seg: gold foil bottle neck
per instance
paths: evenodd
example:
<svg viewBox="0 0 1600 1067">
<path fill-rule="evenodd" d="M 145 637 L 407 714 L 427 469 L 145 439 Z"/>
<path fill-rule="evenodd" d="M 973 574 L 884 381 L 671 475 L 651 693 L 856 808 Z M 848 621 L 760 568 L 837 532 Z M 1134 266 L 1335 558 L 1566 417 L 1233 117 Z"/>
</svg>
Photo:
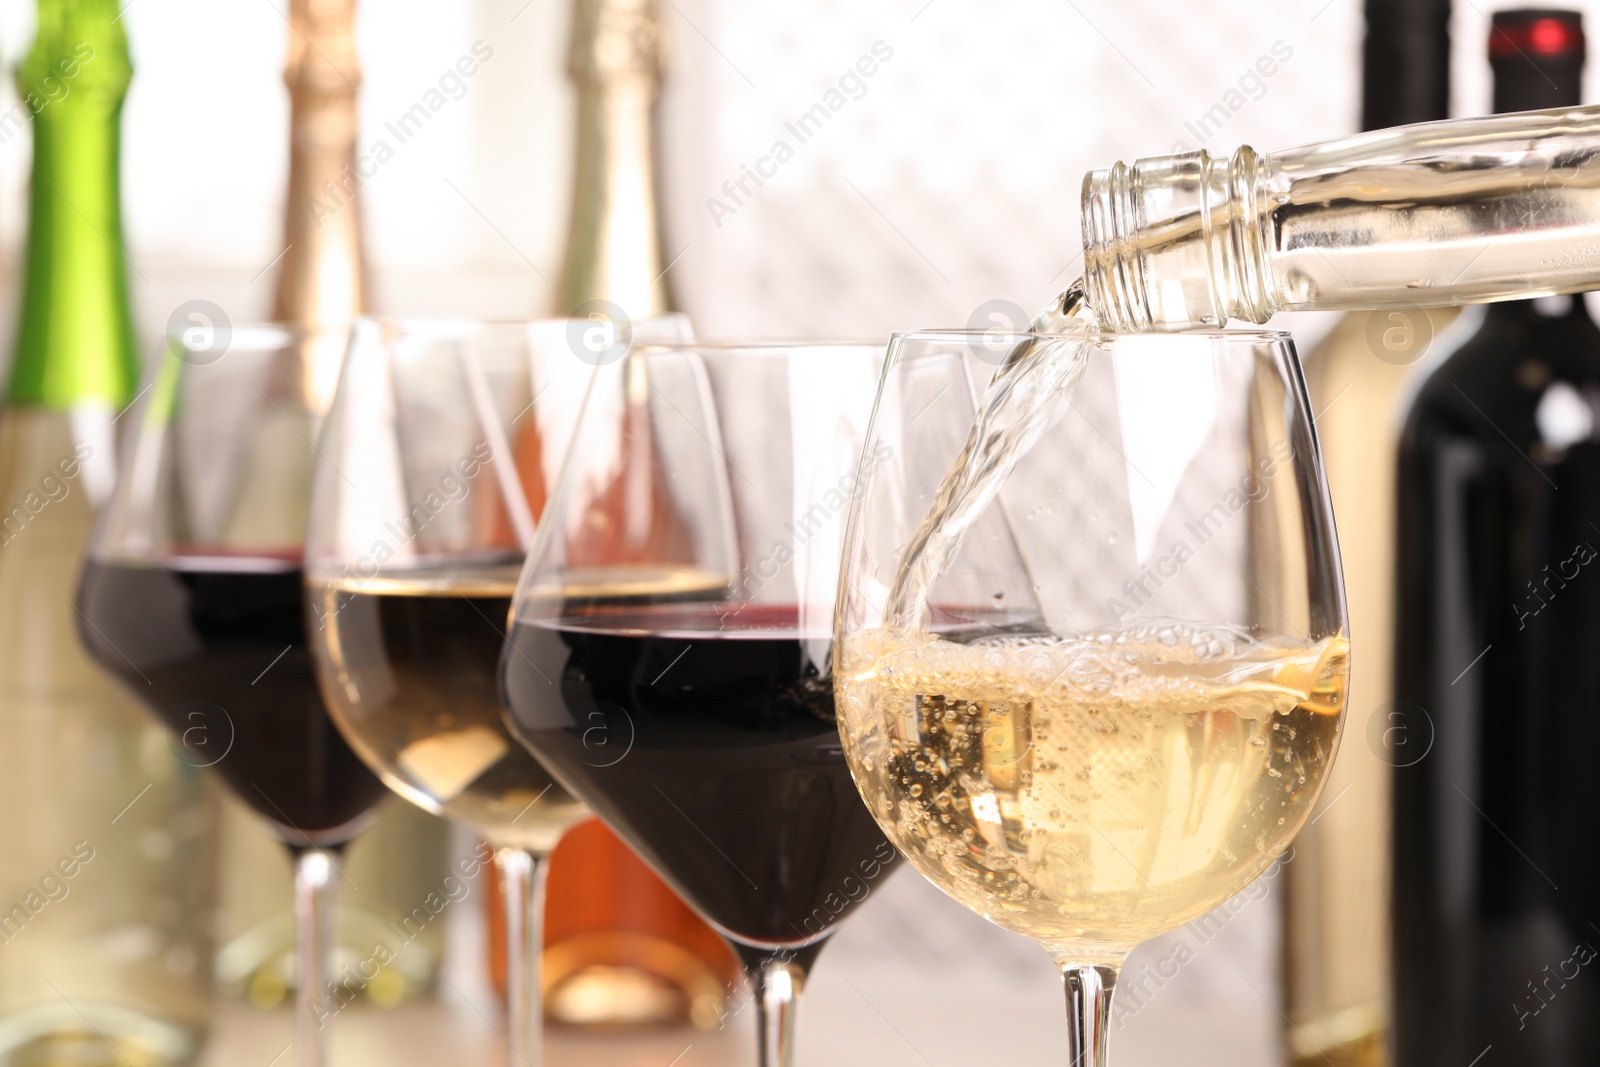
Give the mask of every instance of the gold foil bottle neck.
<svg viewBox="0 0 1600 1067">
<path fill-rule="evenodd" d="M 578 85 L 599 84 L 622 78 L 645 78 L 658 86 L 666 66 L 668 37 L 662 22 L 660 0 L 574 0 L 568 73 Z"/>
<path fill-rule="evenodd" d="M 587 316 L 597 303 L 613 306 L 635 321 L 669 311 L 674 307 L 663 250 L 656 135 L 656 108 L 667 44 L 659 0 L 574 0 L 570 73 L 577 89 L 577 137 L 572 208 L 566 255 L 556 301 L 557 313 Z"/>
<path fill-rule="evenodd" d="M 285 82 L 290 94 L 290 156 L 284 239 L 273 311 L 274 320 L 308 331 L 299 348 L 294 380 L 281 384 L 312 412 L 325 412 L 336 384 L 348 325 L 367 310 L 367 280 L 361 233 L 359 190 L 365 179 L 357 160 L 359 63 L 355 46 L 355 0 L 291 0 Z"/>
<path fill-rule="evenodd" d="M 289 20 L 290 26 L 288 57 L 283 78 L 292 92 L 309 91 L 354 96 L 360 82 L 360 69 L 355 43 L 355 0 L 291 0 Z"/>
</svg>

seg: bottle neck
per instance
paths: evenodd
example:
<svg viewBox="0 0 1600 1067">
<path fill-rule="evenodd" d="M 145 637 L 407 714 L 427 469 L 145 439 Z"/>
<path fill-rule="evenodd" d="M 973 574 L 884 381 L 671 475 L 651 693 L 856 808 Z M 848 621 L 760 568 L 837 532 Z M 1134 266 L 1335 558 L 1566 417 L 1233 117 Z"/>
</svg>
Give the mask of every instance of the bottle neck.
<svg viewBox="0 0 1600 1067">
<path fill-rule="evenodd" d="M 1101 328 L 1117 333 L 1221 326 L 1232 318 L 1263 323 L 1276 309 L 1267 273 L 1268 223 L 1262 160 L 1246 145 L 1228 159 L 1215 158 L 1203 150 L 1121 164 L 1087 174 L 1083 182 L 1084 290 Z"/>
<path fill-rule="evenodd" d="M 355 91 L 331 92 L 293 89 L 291 108 L 291 145 L 284 239 L 285 251 L 279 272 L 274 305 L 274 320 L 298 326 L 319 327 L 345 325 L 367 310 L 367 294 L 358 197 L 362 177 L 357 168 Z"/>
<path fill-rule="evenodd" d="M 1245 145 L 1225 160 L 1200 151 L 1118 165 L 1086 175 L 1082 192 L 1086 296 L 1104 328 L 1121 332 L 1220 326 L 1233 319 L 1261 323 L 1282 307 L 1271 264 L 1275 241 L 1273 212 L 1285 197 L 1269 184 L 1268 161 Z M 1369 129 L 1442 119 L 1448 114 L 1449 0 L 1368 0 L 1363 79 L 1363 127 Z"/>
<path fill-rule="evenodd" d="M 1577 107 L 1581 99 L 1581 83 L 1584 58 L 1581 23 L 1573 13 L 1521 11 L 1497 15 L 1490 35 L 1490 60 L 1493 71 L 1493 110 L 1498 113 Z M 1487 312 L 1491 319 L 1547 320 L 1554 318 L 1591 318 L 1580 295 L 1544 297 L 1525 301 L 1509 301 Z M 1543 34 L 1554 31 L 1559 46 L 1553 53 L 1544 47 Z"/>
<path fill-rule="evenodd" d="M 654 132 L 657 84 L 645 75 L 625 75 L 579 85 L 577 155 L 570 230 L 559 290 L 558 311 L 570 315 L 586 302 L 604 300 L 617 304 L 634 321 L 674 310 L 675 304 L 666 274 Z"/>
<path fill-rule="evenodd" d="M 285 212 L 284 255 L 277 280 L 274 319 L 300 327 L 339 327 L 368 310 L 358 195 L 363 179 L 357 158 L 359 68 L 353 46 L 354 0 L 297 0 L 291 7 L 291 51 L 284 77 L 291 99 L 289 184 Z"/>
<path fill-rule="evenodd" d="M 1449 113 L 1450 0 L 1367 0 L 1365 7 L 1366 30 L 1363 46 L 1361 127 L 1367 131 L 1447 118 Z"/>
<path fill-rule="evenodd" d="M 1498 113 L 1538 110 L 1577 106 L 1581 97 L 1582 58 L 1574 60 L 1556 61 L 1540 59 L 1526 61 L 1528 70 L 1511 72 L 1511 62 L 1497 62 L 1493 96 L 1493 110 Z"/>
<path fill-rule="evenodd" d="M 1498 113 L 1576 107 L 1582 98 L 1581 80 L 1586 50 L 1581 17 L 1578 12 L 1546 9 L 1519 9 L 1495 13 L 1489 37 L 1489 59 L 1494 72 L 1493 109 Z"/>
<path fill-rule="evenodd" d="M 664 256 L 655 131 L 657 101 L 666 58 L 666 36 L 658 0 L 574 0 L 568 71 L 577 92 L 577 146 L 571 221 L 557 300 L 557 313 L 572 314 L 590 302 L 605 301 L 618 305 L 634 321 L 675 310 Z"/>
<path fill-rule="evenodd" d="M 1424 123 L 1308 145 L 1260 156 L 1246 146 L 1224 161 L 1200 152 L 1145 159 L 1092 172 L 1085 179 L 1082 199 L 1086 296 L 1103 329 L 1118 331 L 1171 330 L 1224 324 L 1232 318 L 1261 323 L 1277 311 L 1456 305 L 1589 290 L 1600 286 L 1600 217 L 1590 192 L 1600 180 L 1600 106 Z"/>
<path fill-rule="evenodd" d="M 358 316 L 368 312 L 369 289 L 362 238 L 359 191 L 372 164 L 357 157 L 359 65 L 354 46 L 355 0 L 296 0 L 291 6 L 290 54 L 283 76 L 290 95 L 290 155 L 283 247 L 273 306 L 273 319 L 307 331 L 300 349 L 295 383 L 285 383 L 310 411 L 324 411 L 335 387 L 344 349 L 342 331 Z"/>
<path fill-rule="evenodd" d="M 87 81 L 41 107 L 33 118 L 33 151 L 21 313 L 9 393 L 10 403 L 67 408 L 94 401 L 118 409 L 134 396 L 139 370 L 125 269 L 127 261 L 120 209 L 120 120 L 125 84 L 92 84 Z M 31 94 L 29 84 L 19 84 L 25 99 Z"/>
</svg>

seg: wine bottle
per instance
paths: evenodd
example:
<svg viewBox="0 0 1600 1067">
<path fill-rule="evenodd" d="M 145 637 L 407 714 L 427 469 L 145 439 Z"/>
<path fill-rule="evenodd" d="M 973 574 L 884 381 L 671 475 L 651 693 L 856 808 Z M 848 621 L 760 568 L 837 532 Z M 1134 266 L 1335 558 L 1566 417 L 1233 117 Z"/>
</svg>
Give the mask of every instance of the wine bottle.
<svg viewBox="0 0 1600 1067">
<path fill-rule="evenodd" d="M 1393 627 L 1394 459 L 1398 443 L 1398 403 L 1418 373 L 1435 337 L 1455 316 L 1454 309 L 1391 309 L 1349 312 L 1305 358 L 1305 373 L 1339 534 L 1356 669 L 1347 693 L 1345 737 L 1325 788 L 1324 807 L 1298 836 L 1283 875 L 1284 1042 L 1293 1067 L 1382 1067 L 1387 1055 L 1389 839 L 1389 762 L 1385 748 L 1365 744 L 1367 725 L 1390 700 Z M 1365 131 L 1448 117 L 1450 0 L 1366 0 L 1361 124 Z"/>
<path fill-rule="evenodd" d="M 1600 1062 L 1600 978 L 1591 973 L 1600 945 L 1600 870 L 1593 841 L 1600 807 L 1588 760 L 1600 735 L 1600 585 L 1588 569 L 1600 551 L 1600 332 L 1579 298 L 1561 296 L 1491 305 L 1463 313 L 1461 340 L 1420 384 L 1406 415 L 1399 453 L 1395 691 L 1388 728 L 1405 736 L 1393 778 L 1394 1046 L 1398 1067 L 1436 1067 L 1477 1062 L 1478 1067 L 1576 1067 Z M 1495 14 L 1490 39 L 1497 111 L 1570 106 L 1578 101 L 1585 40 L 1577 12 L 1526 9 Z"/>
<path fill-rule="evenodd" d="M 568 70 L 577 94 L 576 158 L 569 232 L 555 307 L 557 314 L 594 319 L 608 329 L 624 330 L 675 310 L 662 232 L 656 150 L 656 108 L 665 61 L 666 33 L 658 0 L 574 0 Z M 739 970 L 724 942 L 606 827 L 592 820 L 571 831 L 552 856 L 546 911 L 546 950 L 542 968 L 548 1016 L 564 1022 L 598 1025 L 693 1021 L 710 1027 L 720 1019 L 726 992 Z M 655 544 L 683 533 L 669 505 L 650 509 L 649 530 L 603 531 L 598 536 L 635 536 Z M 521 470 L 537 471 L 540 443 L 531 424 L 517 441 Z M 640 361 L 630 367 L 630 397 L 648 399 Z M 618 485 L 618 493 L 655 492 L 659 485 Z M 629 433 L 627 448 L 651 448 L 643 433 Z M 651 463 L 628 463 L 630 479 L 654 470 Z M 490 908 L 491 923 L 498 921 L 499 908 Z"/>
<path fill-rule="evenodd" d="M 336 384 L 350 322 L 368 311 L 370 290 L 363 247 L 357 170 L 359 61 L 355 46 L 355 0 L 292 0 L 284 80 L 290 96 L 289 169 L 284 215 L 284 247 L 277 274 L 272 318 L 301 329 L 297 410 L 325 412 Z M 225 797 L 221 932 L 225 938 L 218 971 L 224 985 L 265 1008 L 287 998 L 294 969 L 284 961 L 294 948 L 292 872 L 280 844 L 261 829 L 259 818 L 229 793 Z M 397 923 L 433 890 L 447 866 L 448 824 L 411 804 L 387 804 L 373 825 L 347 848 L 336 925 L 339 944 L 364 958 L 388 921 Z M 443 930 L 433 925 L 405 944 L 400 956 L 362 989 L 364 995 L 387 1007 L 430 985 L 443 949 Z M 237 524 L 275 543 L 298 544 L 304 533 L 305 514 L 288 514 L 276 504 L 278 493 L 260 493 L 261 508 L 243 508 Z M 284 448 L 268 436 L 259 441 L 256 468 L 274 477 L 310 483 L 309 468 L 284 469 L 305 456 L 298 434 L 316 431 L 283 422 Z"/>
<path fill-rule="evenodd" d="M 35 40 L 16 73 L 18 89 L 33 119 L 33 151 L 20 318 L 6 410 L 0 416 L 0 653 L 0 747 L 8 764 L 0 782 L 0 1056 L 5 1063 L 183 1063 L 194 1057 L 210 1026 L 216 827 L 215 798 L 201 778 L 202 746 L 171 745 L 163 728 L 90 659 L 78 642 L 73 595 L 94 516 L 114 481 L 113 421 L 135 392 L 139 372 L 127 287 L 119 192 L 120 114 L 132 73 L 123 23 L 114 0 L 40 0 Z"/>
<path fill-rule="evenodd" d="M 1081 197 L 1084 255 L 1082 290 L 1102 329 L 1119 332 L 1217 326 L 1233 319 L 1261 323 L 1278 311 L 1371 309 L 1392 306 L 1451 305 L 1584 291 L 1600 284 L 1600 107 L 1572 107 L 1422 123 L 1260 155 L 1246 145 L 1224 159 L 1199 151 L 1122 163 L 1086 174 Z"/>
</svg>

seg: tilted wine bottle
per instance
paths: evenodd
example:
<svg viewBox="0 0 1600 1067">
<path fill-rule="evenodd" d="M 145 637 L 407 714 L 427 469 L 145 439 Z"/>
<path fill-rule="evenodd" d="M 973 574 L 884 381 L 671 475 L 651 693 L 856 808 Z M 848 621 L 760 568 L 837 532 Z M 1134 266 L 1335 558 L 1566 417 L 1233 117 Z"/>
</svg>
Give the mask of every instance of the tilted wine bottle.
<svg viewBox="0 0 1600 1067">
<path fill-rule="evenodd" d="M 604 330 L 626 330 L 674 310 L 661 221 L 655 116 L 667 45 L 659 0 L 574 0 L 568 70 L 576 90 L 578 122 L 570 227 L 554 311 L 592 319 Z M 693 1021 L 715 1026 L 738 968 L 723 940 L 605 826 L 592 820 L 572 830 L 552 855 L 546 910 L 544 975 L 547 1015 L 565 1022 L 600 1025 Z M 649 529 L 626 531 L 629 535 L 657 541 L 682 534 L 681 523 L 662 494 L 662 507 L 651 508 Z M 541 444 L 532 425 L 516 441 L 520 470 L 538 471 Z M 661 487 L 637 481 L 654 468 L 650 463 L 629 463 L 629 483 L 616 491 L 656 493 Z M 648 398 L 641 361 L 630 367 L 630 398 Z M 645 433 L 628 432 L 627 448 L 651 448 Z M 648 420 L 629 420 L 629 426 L 640 427 Z M 622 536 L 616 529 L 596 536 Z"/>
<path fill-rule="evenodd" d="M 121 109 L 132 73 L 124 27 L 114 0 L 40 0 L 35 41 L 17 71 L 19 93 L 32 118 L 33 152 L 21 310 L 7 408 L 0 416 L 0 751 L 7 762 L 0 785 L 0 1055 L 5 1063 L 178 1064 L 194 1058 L 211 1022 L 211 922 L 215 899 L 216 805 L 201 776 L 205 737 L 177 744 L 80 647 L 73 596 L 94 517 L 114 481 L 113 422 L 136 388 L 139 371 L 127 286 L 119 187 Z"/>
<path fill-rule="evenodd" d="M 1083 292 L 1102 329 L 1120 332 L 1218 326 L 1233 320 L 1261 323 L 1278 311 L 1371 309 L 1395 306 L 1442 306 L 1584 291 L 1600 285 L 1600 108 L 1575 106 L 1410 125 L 1262 154 L 1245 145 L 1224 159 L 1201 150 L 1122 163 L 1086 174 L 1080 196 L 1084 253 Z"/>
<path fill-rule="evenodd" d="M 292 0 L 284 81 L 290 96 L 289 162 L 283 241 L 273 304 L 273 319 L 304 331 L 299 345 L 300 393 L 306 411 L 326 411 L 336 384 L 350 323 L 369 310 L 370 287 L 362 238 L 357 160 L 360 67 L 355 45 L 355 0 Z M 286 999 L 293 970 L 284 959 L 294 948 L 292 874 L 281 845 L 261 829 L 257 815 L 226 793 L 220 932 L 225 939 L 218 970 L 226 985 L 266 1008 Z M 442 820 L 409 804 L 393 803 L 348 847 L 337 924 L 339 944 L 364 957 L 390 921 L 397 923 L 428 896 L 446 867 L 448 827 Z M 389 1006 L 430 985 L 443 948 L 442 931 L 435 925 L 426 928 L 358 992 Z M 267 523 L 283 522 L 281 541 L 296 544 L 303 533 L 304 514 L 282 515 L 270 494 L 262 494 L 263 507 L 244 519 L 259 529 Z M 264 455 L 263 462 L 277 466 L 304 455 L 293 439 L 276 460 Z M 282 477 L 309 479 L 309 471 L 285 471 Z"/>
<path fill-rule="evenodd" d="M 1348 313 L 1303 359 L 1339 536 L 1356 669 L 1347 694 L 1346 739 L 1330 772 L 1323 808 L 1297 838 L 1283 876 L 1284 1042 L 1294 1067 L 1379 1067 L 1386 1062 L 1390 963 L 1388 939 L 1390 766 L 1387 748 L 1364 743 L 1372 716 L 1384 714 L 1390 698 L 1393 626 L 1394 468 L 1401 396 L 1416 379 L 1435 337 L 1456 316 L 1453 308 L 1386 308 Z M 1361 125 L 1367 131 L 1449 117 L 1450 0 L 1367 0 Z"/>
<path fill-rule="evenodd" d="M 1589 757 L 1600 740 L 1600 578 L 1592 571 L 1600 554 L 1600 332 L 1578 297 L 1554 296 L 1464 311 L 1458 342 L 1419 385 L 1406 417 L 1399 455 L 1395 693 L 1386 728 L 1406 738 L 1394 774 L 1394 1047 L 1397 1067 L 1576 1067 L 1600 1063 L 1600 870 L 1594 841 L 1600 806 Z M 1575 11 L 1534 10 L 1497 13 L 1490 39 L 1497 111 L 1570 107 L 1578 102 L 1585 40 Z"/>
</svg>

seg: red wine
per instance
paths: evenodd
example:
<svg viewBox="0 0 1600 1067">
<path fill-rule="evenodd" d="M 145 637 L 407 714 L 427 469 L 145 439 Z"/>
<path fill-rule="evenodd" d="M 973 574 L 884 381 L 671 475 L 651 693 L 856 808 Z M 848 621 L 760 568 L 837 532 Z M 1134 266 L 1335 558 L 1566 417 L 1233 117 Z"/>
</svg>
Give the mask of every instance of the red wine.
<svg viewBox="0 0 1600 1067">
<path fill-rule="evenodd" d="M 1594 1067 L 1600 1054 L 1600 855 L 1595 846 L 1600 807 L 1593 771 L 1600 739 L 1600 333 L 1577 297 L 1489 305 L 1479 328 L 1426 379 L 1407 417 L 1400 454 L 1396 717 L 1369 730 L 1369 737 L 1400 728 L 1407 744 L 1394 746 L 1394 834 L 1395 1048 L 1399 1067 Z M 1559 63 L 1512 54 L 1497 64 L 1496 107 L 1506 110 L 1576 104 L 1580 51 Z M 1497 14 L 1496 23 L 1558 18 L 1576 30 L 1577 15 L 1526 12 Z"/>
<path fill-rule="evenodd" d="M 501 664 L 512 727 L 538 756 L 714 924 L 746 946 L 798 945 L 819 939 L 860 902 L 899 858 L 869 815 L 848 772 L 835 722 L 831 680 L 826 672 L 827 638 L 805 638 L 796 628 L 796 609 L 753 609 L 721 616 L 714 605 L 672 604 L 605 609 L 590 602 L 588 612 L 516 624 Z"/>
<path fill-rule="evenodd" d="M 301 572 L 296 561 L 210 558 L 165 564 L 88 563 L 80 586 L 81 636 L 93 656 L 141 698 L 180 737 L 186 762 L 215 767 L 241 799 L 270 821 L 288 846 L 337 845 L 354 836 L 388 791 L 362 763 L 334 728 L 318 694 L 308 647 Z"/>
</svg>

